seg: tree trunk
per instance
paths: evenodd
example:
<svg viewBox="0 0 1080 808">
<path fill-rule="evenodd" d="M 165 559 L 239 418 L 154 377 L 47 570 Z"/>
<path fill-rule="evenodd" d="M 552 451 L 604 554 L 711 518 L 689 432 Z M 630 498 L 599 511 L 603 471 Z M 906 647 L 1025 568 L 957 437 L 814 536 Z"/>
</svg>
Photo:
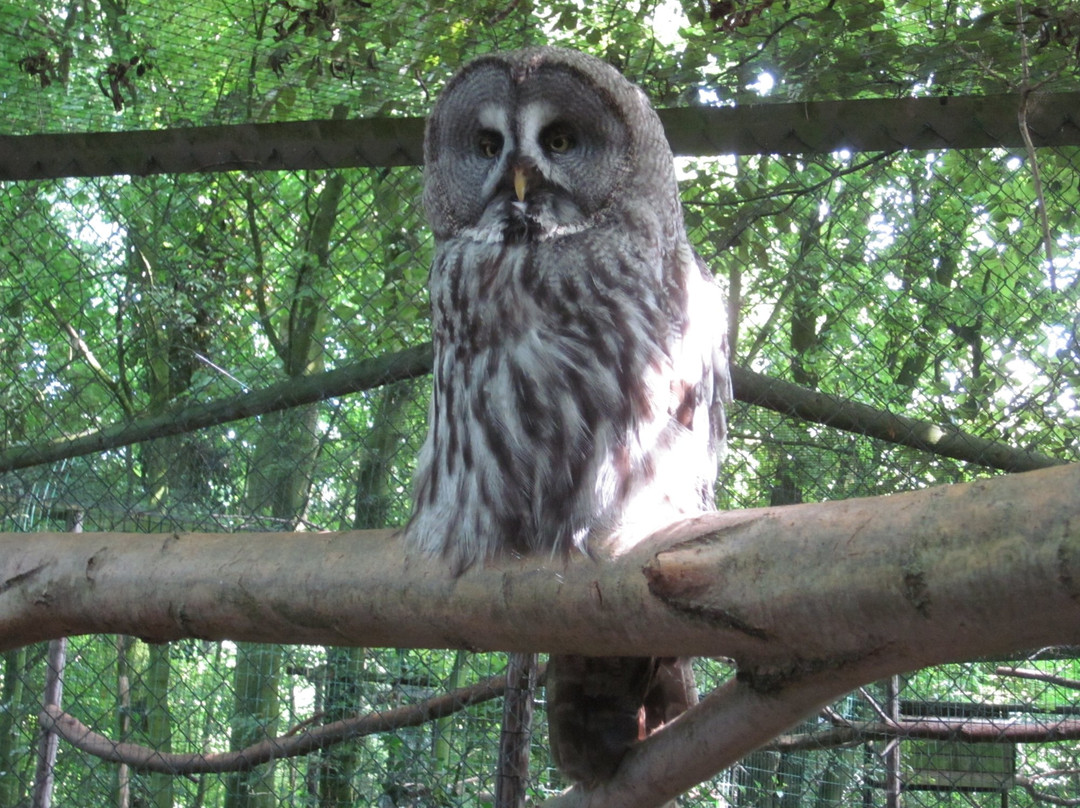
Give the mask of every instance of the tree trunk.
<svg viewBox="0 0 1080 808">
<path fill-rule="evenodd" d="M 310 215 L 297 235 L 297 254 L 302 256 L 294 275 L 286 325 L 277 330 L 268 315 L 262 320 L 269 342 L 276 347 L 287 379 L 299 378 L 323 371 L 324 363 L 322 337 L 330 240 L 345 182 L 340 172 L 327 175 Z M 312 404 L 271 414 L 263 420 L 264 428 L 247 481 L 247 503 L 250 514 L 268 514 L 275 523 L 291 530 L 303 516 L 312 482 L 318 450 L 318 405 Z M 236 697 L 232 743 L 234 750 L 275 734 L 278 710 L 281 655 L 279 647 L 238 644 L 235 677 Z M 230 777 L 226 808 L 273 808 L 277 804 L 271 764 L 254 772 Z M 348 796 L 350 785 L 331 788 L 334 801 L 343 792 Z M 260 234 L 253 230 L 251 237 L 259 240 Z M 270 310 L 265 301 L 261 301 L 263 311 Z M 339 784 L 349 779 L 338 776 Z"/>
<path fill-rule="evenodd" d="M 538 655 L 527 653 L 512 653 L 508 655 L 507 674 L 507 690 L 504 700 L 502 727 L 500 736 L 498 769 L 496 777 L 495 808 L 520 808 L 525 802 L 529 776 L 530 747 L 538 664 Z"/>
<path fill-rule="evenodd" d="M 131 680 L 128 650 L 132 640 L 125 635 L 121 634 L 116 636 L 114 645 L 117 664 L 116 688 L 117 696 L 117 736 L 121 743 L 129 742 L 131 730 Z M 130 794 L 131 785 L 129 767 L 121 762 L 116 768 L 116 808 L 130 808 L 131 803 Z"/>
<path fill-rule="evenodd" d="M 172 716 L 169 706 L 171 671 L 169 644 L 155 644 L 148 647 L 148 663 L 143 680 L 147 699 L 146 714 L 146 735 L 148 743 L 154 748 L 166 753 L 172 751 Z M 174 808 L 174 778 L 166 774 L 155 773 L 150 776 L 148 787 L 151 805 L 155 808 Z"/>
<path fill-rule="evenodd" d="M 357 712 L 360 701 L 360 678 L 364 665 L 364 649 L 335 647 L 331 646 L 326 649 L 326 678 L 323 714 L 325 723 L 340 720 Z M 349 741 L 323 750 L 320 755 L 318 793 L 320 808 L 353 808 L 357 803 L 358 797 L 353 782 L 357 761 L 357 745 L 361 741 Z"/>
<path fill-rule="evenodd" d="M 16 740 L 16 720 L 23 712 L 24 689 L 23 678 L 26 674 L 26 648 L 21 648 L 5 652 L 3 656 L 3 679 L 0 694 L 0 703 L 4 709 L 0 710 L 0 808 L 14 808 L 21 801 L 24 789 L 19 776 L 19 768 L 15 754 Z"/>
<path fill-rule="evenodd" d="M 52 804 L 55 765 L 59 739 L 56 733 L 47 729 L 42 729 L 39 734 L 39 738 L 32 808 L 50 808 Z M 66 664 L 67 638 L 61 638 L 50 640 L 47 658 L 46 678 L 43 699 L 43 704 L 62 706 L 63 674 Z"/>
<path fill-rule="evenodd" d="M 230 744 L 232 749 L 241 749 L 253 743 L 276 736 L 278 729 L 279 701 L 278 686 L 281 664 L 281 648 L 275 645 L 242 643 L 237 646 L 237 662 L 233 680 L 235 697 Z M 247 771 L 230 774 L 226 781 L 225 808 L 276 808 L 278 801 L 274 787 L 274 766 L 267 764 Z"/>
</svg>

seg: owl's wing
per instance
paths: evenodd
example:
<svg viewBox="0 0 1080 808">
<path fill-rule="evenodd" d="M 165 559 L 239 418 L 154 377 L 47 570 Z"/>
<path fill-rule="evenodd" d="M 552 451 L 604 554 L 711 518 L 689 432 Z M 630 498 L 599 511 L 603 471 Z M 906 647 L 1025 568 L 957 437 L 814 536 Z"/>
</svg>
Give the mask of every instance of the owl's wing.
<svg viewBox="0 0 1080 808">
<path fill-rule="evenodd" d="M 663 420 L 661 430 L 649 447 L 651 475 L 644 473 L 646 484 L 627 503 L 628 514 L 656 529 L 678 518 L 715 509 L 714 491 L 718 460 L 723 455 L 727 434 L 725 405 L 733 398 L 728 354 L 727 305 L 723 292 L 687 243 L 677 249 L 671 271 L 671 320 L 674 326 L 670 342 L 669 363 L 661 369 L 663 383 L 655 386 L 660 405 L 657 409 Z"/>
<path fill-rule="evenodd" d="M 730 349 L 728 337 L 728 315 L 726 298 L 701 257 L 695 251 L 694 258 L 700 277 L 700 283 L 694 281 L 690 282 L 691 314 L 699 321 L 705 320 L 709 325 L 697 322 L 692 327 L 702 329 L 703 349 L 703 369 L 707 380 L 707 401 L 713 445 L 717 454 L 721 454 L 727 435 L 726 405 L 733 400 L 733 393 L 730 366 Z"/>
</svg>

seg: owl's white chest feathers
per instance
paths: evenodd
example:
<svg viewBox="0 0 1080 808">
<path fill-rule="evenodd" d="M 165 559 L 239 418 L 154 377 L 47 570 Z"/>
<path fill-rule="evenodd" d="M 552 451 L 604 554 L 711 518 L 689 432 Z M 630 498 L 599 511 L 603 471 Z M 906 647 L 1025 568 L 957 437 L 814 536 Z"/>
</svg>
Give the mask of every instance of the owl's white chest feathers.
<svg viewBox="0 0 1080 808">
<path fill-rule="evenodd" d="M 413 543 L 426 551 L 450 551 L 459 570 L 504 548 L 519 552 L 589 550 L 631 542 L 629 537 L 708 507 L 716 464 L 708 403 L 714 395 L 701 345 L 713 336 L 697 339 L 686 315 L 685 297 L 644 279 L 665 274 L 642 266 L 642 262 L 676 261 L 682 264 L 673 274 L 702 283 L 688 246 L 667 256 L 643 254 L 620 238 L 553 238 L 516 243 L 467 233 L 440 246 L 430 277 L 436 354 L 432 423 L 417 470 L 416 510 L 407 531 Z M 687 414 L 684 400 L 695 399 Z"/>
</svg>

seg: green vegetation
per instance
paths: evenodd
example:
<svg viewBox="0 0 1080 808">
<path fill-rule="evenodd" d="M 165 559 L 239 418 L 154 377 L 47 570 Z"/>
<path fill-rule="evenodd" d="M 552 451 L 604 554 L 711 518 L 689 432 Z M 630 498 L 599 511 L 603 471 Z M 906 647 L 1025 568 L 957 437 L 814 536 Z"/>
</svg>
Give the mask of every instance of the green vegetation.
<svg viewBox="0 0 1080 808">
<path fill-rule="evenodd" d="M 468 57 L 493 49 L 556 41 L 599 53 L 641 83 L 659 107 L 973 95 L 1077 88 L 1080 6 L 1069 4 L 758 2 L 473 2 L 442 6 L 355 0 L 223 3 L 47 0 L 0 6 L 0 135 L 187 128 L 192 126 L 424 114 L 445 79 Z M 1079 460 L 1080 183 L 1077 147 L 907 150 L 894 152 L 680 157 L 687 220 L 697 247 L 729 292 L 737 364 L 802 386 L 1065 460 Z M 2 184 L 0 221 L 0 450 L 45 445 L 109 425 L 169 413 L 386 355 L 428 341 L 425 278 L 432 249 L 421 210 L 422 170 L 407 166 L 66 179 Z M 410 379 L 360 393 L 0 475 L 0 529 L 28 533 L 45 530 L 213 531 L 329 530 L 397 526 L 408 516 L 411 466 L 426 425 L 427 380 Z M 224 753 L 305 726 L 415 702 L 500 672 L 501 657 L 450 652 L 179 643 L 155 648 L 134 638 L 90 637 L 70 641 L 63 707 L 104 736 L 172 752 Z M 490 805 L 500 709 L 492 701 L 423 726 L 399 728 L 242 772 L 171 776 L 138 772 L 60 744 L 53 803 L 78 806 Z M 978 477 L 989 470 L 739 403 L 732 413 L 733 442 L 721 474 L 720 505 L 729 508 L 873 495 Z M 824 751 L 762 751 L 687 799 L 688 806 L 886 805 L 885 742 Z M 1074 681 L 1072 685 L 996 672 L 996 661 L 917 672 L 890 697 L 884 685 L 835 707 L 846 719 L 871 720 L 891 702 L 1009 705 L 1011 714 L 1045 725 L 1073 715 L 1078 670 L 1072 654 L 1049 654 L 1023 666 Z M 0 661 L 0 808 L 22 806 L 33 792 L 39 701 L 45 678 L 44 647 L 5 653 Z M 1039 805 L 1033 792 L 1076 798 L 1080 755 L 1074 741 L 1018 747 L 1012 805 Z M 545 758 L 541 715 L 532 763 L 536 796 L 560 787 Z M 905 804 L 962 805 L 965 794 L 908 792 Z M 706 688 L 730 671 L 708 660 L 699 667 Z"/>
</svg>

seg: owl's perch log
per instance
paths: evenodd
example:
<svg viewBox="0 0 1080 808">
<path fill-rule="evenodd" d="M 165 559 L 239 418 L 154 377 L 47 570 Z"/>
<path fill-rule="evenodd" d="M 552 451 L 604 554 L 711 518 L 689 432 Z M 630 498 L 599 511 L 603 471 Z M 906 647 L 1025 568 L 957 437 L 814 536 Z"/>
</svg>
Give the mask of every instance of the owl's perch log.
<svg viewBox="0 0 1080 808">
<path fill-rule="evenodd" d="M 883 497 L 715 514 L 672 526 L 624 556 L 604 562 L 539 558 L 508 560 L 452 578 L 438 558 L 404 558 L 400 541 L 391 531 L 274 534 L 0 534 L 0 650 L 64 635 L 116 632 L 162 641 L 190 637 L 286 643 L 464 648 L 636 655 L 722 655 L 737 658 L 741 675 L 709 696 L 698 707 L 633 749 L 613 780 L 590 793 L 573 790 L 544 804 L 552 808 L 658 805 L 738 760 L 805 716 L 859 684 L 922 666 L 1051 645 L 1080 644 L 1080 465 L 1073 465 Z"/>
<path fill-rule="evenodd" d="M 761 692 L 825 667 L 874 664 L 875 675 L 942 662 L 1053 644 L 1080 643 L 1080 464 L 876 498 L 712 514 L 671 527 L 621 558 L 604 562 L 539 558 L 507 560 L 451 578 L 438 558 L 404 558 L 400 542 L 391 531 L 237 534 L 0 533 L 0 649 L 61 636 L 88 633 L 125 633 L 160 641 L 190 637 L 286 643 L 455 648 L 605 654 L 721 655 L 734 657 Z"/>
<path fill-rule="evenodd" d="M 759 639 L 771 652 L 741 659 L 742 676 L 719 687 L 694 709 L 632 750 L 614 778 L 592 792 L 576 788 L 544 802 L 544 808 L 600 808 L 613 805 L 647 808 L 660 805 L 719 772 L 858 685 L 925 665 L 1052 644 L 1073 644 L 1080 630 L 1076 511 L 1080 506 L 1078 466 L 1063 475 L 1037 473 L 962 486 L 948 486 L 896 497 L 751 512 L 743 524 L 734 519 L 711 535 L 659 552 L 645 570 L 652 592 L 670 605 L 705 620 L 731 626 Z M 788 542 L 788 569 L 773 557 Z M 810 524 L 833 530 L 833 536 L 803 530 Z"/>
</svg>

